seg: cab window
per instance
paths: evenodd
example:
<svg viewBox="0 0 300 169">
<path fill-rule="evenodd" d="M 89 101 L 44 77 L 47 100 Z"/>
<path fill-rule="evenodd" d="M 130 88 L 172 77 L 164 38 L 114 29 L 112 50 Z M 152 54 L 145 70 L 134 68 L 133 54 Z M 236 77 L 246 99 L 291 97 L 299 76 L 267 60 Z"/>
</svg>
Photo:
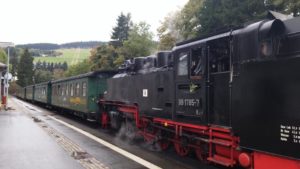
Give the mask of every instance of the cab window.
<svg viewBox="0 0 300 169">
<path fill-rule="evenodd" d="M 188 53 L 181 53 L 179 56 L 177 71 L 177 75 L 179 76 L 183 76 L 188 75 Z"/>
<path fill-rule="evenodd" d="M 190 72 L 190 75 L 192 79 L 195 78 L 200 78 L 200 74 L 201 76 L 203 73 L 203 62 L 202 58 L 203 60 L 202 51 L 203 51 L 202 48 L 198 48 L 196 49 L 192 49 L 191 54 Z"/>
<path fill-rule="evenodd" d="M 230 67 L 230 49 L 229 42 L 227 38 L 223 38 L 225 39 L 220 39 L 213 41 L 209 43 L 210 48 L 209 55 L 209 69 L 211 73 L 218 73 L 225 72 L 229 71 Z"/>
</svg>

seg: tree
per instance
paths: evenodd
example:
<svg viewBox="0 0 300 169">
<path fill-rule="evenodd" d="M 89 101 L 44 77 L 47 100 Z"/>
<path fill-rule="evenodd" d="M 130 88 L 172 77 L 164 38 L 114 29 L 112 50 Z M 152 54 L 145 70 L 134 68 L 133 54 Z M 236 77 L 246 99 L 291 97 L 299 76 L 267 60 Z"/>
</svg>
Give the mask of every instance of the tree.
<svg viewBox="0 0 300 169">
<path fill-rule="evenodd" d="M 103 45 L 91 50 L 90 62 L 91 66 L 91 70 L 95 71 L 96 70 L 102 70 L 113 69 L 115 66 L 113 62 L 117 57 L 117 53 L 115 47 L 111 45 Z"/>
<path fill-rule="evenodd" d="M 42 69 L 45 70 L 47 69 L 47 64 L 44 60 L 42 64 Z"/>
<path fill-rule="evenodd" d="M 125 59 L 123 55 L 119 55 L 113 62 L 113 64 L 114 64 L 116 68 L 123 64 L 125 60 Z"/>
<path fill-rule="evenodd" d="M 187 39 L 196 37 L 198 34 L 198 30 L 200 29 L 201 25 L 201 19 L 200 22 L 196 19 L 199 17 L 199 13 L 203 8 L 203 4 L 205 0 L 189 0 L 188 2 L 179 13 L 177 13 L 175 17 L 176 19 L 174 23 L 174 24 L 182 37 L 184 38 L 182 39 Z"/>
<path fill-rule="evenodd" d="M 31 85 L 33 82 L 33 74 L 34 76 L 33 67 L 33 57 L 31 57 L 29 52 L 26 48 L 21 56 L 20 61 L 18 67 L 17 75 L 18 79 L 18 84 L 23 87 L 29 85 Z"/>
<path fill-rule="evenodd" d="M 47 66 L 48 71 L 53 72 L 53 71 L 55 68 L 53 61 L 52 63 L 48 63 L 48 68 Z"/>
<path fill-rule="evenodd" d="M 18 87 L 20 86 L 16 84 L 16 81 L 11 81 L 10 84 L 9 89 L 9 93 L 15 95 L 20 87 Z"/>
<path fill-rule="evenodd" d="M 2 49 L 0 49 L 0 62 L 4 64 L 8 63 L 7 62 L 7 57 L 6 52 Z"/>
<path fill-rule="evenodd" d="M 197 36 L 203 35 L 217 31 L 227 27 L 228 28 L 230 27 L 241 26 L 246 23 L 254 22 L 262 19 L 266 17 L 268 10 L 274 10 L 281 13 L 290 14 L 296 16 L 300 15 L 300 1 L 296 0 L 264 0 L 266 1 L 258 0 L 204 0 L 202 7 L 198 10 L 197 15 L 197 23 L 199 23 L 198 32 Z"/>
<path fill-rule="evenodd" d="M 144 22 L 140 22 L 140 23 L 134 25 L 132 29 L 129 33 L 129 35 L 128 40 L 124 41 L 123 46 L 119 51 L 119 55 L 123 55 L 126 59 L 135 58 L 133 57 L 147 56 L 151 54 L 155 47 L 155 43 L 153 41 L 153 34 L 150 30 L 150 25 Z"/>
<path fill-rule="evenodd" d="M 111 37 L 111 39 L 116 40 L 121 44 L 126 40 L 128 39 L 130 28 L 132 24 L 131 19 L 131 14 L 129 13 L 125 16 L 122 12 L 119 17 L 118 15 L 117 22 L 117 26 L 113 27 L 113 31 Z"/>
<path fill-rule="evenodd" d="M 62 64 L 59 62 L 57 66 L 58 69 L 62 69 Z"/>
<path fill-rule="evenodd" d="M 266 16 L 267 11 L 265 6 L 264 1 L 258 0 L 207 0 L 203 2 L 203 6 L 198 13 L 197 22 L 201 25 L 198 30 L 198 35 L 203 35 L 217 31 L 225 27 L 229 27 L 240 26 L 244 23 L 257 20 L 262 18 Z"/>
<path fill-rule="evenodd" d="M 13 76 L 16 76 L 17 75 L 18 63 L 18 59 L 19 61 L 18 57 L 18 53 L 19 49 L 15 48 L 10 48 L 10 64 L 11 68 L 10 66 L 11 70 L 10 71 Z"/>
<path fill-rule="evenodd" d="M 65 78 L 65 73 L 63 69 L 62 69 L 56 68 L 58 69 L 53 69 L 53 73 L 52 78 L 56 80 L 59 79 L 63 78 L 64 76 Z"/>
<path fill-rule="evenodd" d="M 35 69 L 40 70 L 42 69 L 42 63 L 39 59 L 37 63 L 36 61 L 35 68 Z"/>
<path fill-rule="evenodd" d="M 289 15 L 300 16 L 300 0 L 189 0 L 187 4 L 178 12 L 176 12 L 165 18 L 158 30 L 158 35 L 160 39 L 159 49 L 169 49 L 174 43 L 174 41 L 179 41 L 213 33 L 223 30 L 240 26 L 266 18 L 268 10 L 272 10 Z M 178 39 L 178 31 L 180 36 L 183 39 Z"/>
<path fill-rule="evenodd" d="M 174 46 L 177 41 L 179 41 L 183 40 L 183 38 L 180 34 L 180 32 L 178 28 L 176 26 L 180 12 L 178 11 L 174 13 L 169 13 L 164 19 L 161 23 L 160 27 L 157 29 L 159 40 L 159 49 L 162 50 L 170 50 Z"/>
<path fill-rule="evenodd" d="M 85 73 L 90 72 L 90 64 L 88 60 L 86 59 L 74 65 L 71 65 L 65 73 L 65 76 L 68 77 L 77 75 Z"/>
<path fill-rule="evenodd" d="M 51 72 L 39 69 L 40 70 L 35 70 L 34 75 L 35 83 L 39 83 L 49 81 L 52 79 L 52 75 Z"/>
<path fill-rule="evenodd" d="M 68 65 L 66 61 L 64 61 L 62 65 L 62 68 L 65 72 L 68 68 Z"/>
<path fill-rule="evenodd" d="M 298 0 L 266 0 L 266 5 L 268 9 L 279 12 L 290 15 L 296 16 L 300 16 L 300 1 Z"/>
<path fill-rule="evenodd" d="M 58 63 L 52 63 L 52 71 L 54 69 L 58 69 Z M 48 69 L 51 71 L 51 68 Z"/>
</svg>

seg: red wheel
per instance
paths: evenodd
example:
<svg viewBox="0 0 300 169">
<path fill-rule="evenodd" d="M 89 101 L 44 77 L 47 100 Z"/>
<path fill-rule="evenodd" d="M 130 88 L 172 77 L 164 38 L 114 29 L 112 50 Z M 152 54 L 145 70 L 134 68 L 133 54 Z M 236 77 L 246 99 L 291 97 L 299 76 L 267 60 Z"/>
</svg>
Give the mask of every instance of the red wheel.
<svg viewBox="0 0 300 169">
<path fill-rule="evenodd" d="M 157 142 L 162 151 L 164 151 L 164 150 L 168 149 L 169 145 L 170 145 L 170 141 L 166 139 L 162 139 Z"/>
<path fill-rule="evenodd" d="M 182 138 L 180 139 L 176 138 L 174 144 L 175 149 L 178 155 L 183 156 L 187 156 L 190 150 L 190 146 L 189 148 L 188 146 L 183 144 L 185 140 Z"/>
<path fill-rule="evenodd" d="M 100 126 L 104 129 L 107 129 L 108 127 L 109 117 L 107 113 L 106 112 L 102 112 L 101 117 L 101 125 L 103 126 Z"/>
<path fill-rule="evenodd" d="M 144 131 L 143 133 L 144 141 L 150 144 L 152 144 L 154 141 L 156 132 L 154 131 Z"/>
<path fill-rule="evenodd" d="M 205 145 L 199 141 L 199 142 L 196 143 L 197 147 L 195 149 L 195 153 L 198 160 L 202 161 L 206 161 L 207 155 L 207 153 Z"/>
<path fill-rule="evenodd" d="M 195 148 L 195 153 L 198 160 L 203 161 L 204 160 L 203 153 L 201 148 Z"/>
<path fill-rule="evenodd" d="M 154 139 L 153 137 L 146 135 L 144 135 L 144 141 L 148 143 L 152 143 Z"/>
</svg>

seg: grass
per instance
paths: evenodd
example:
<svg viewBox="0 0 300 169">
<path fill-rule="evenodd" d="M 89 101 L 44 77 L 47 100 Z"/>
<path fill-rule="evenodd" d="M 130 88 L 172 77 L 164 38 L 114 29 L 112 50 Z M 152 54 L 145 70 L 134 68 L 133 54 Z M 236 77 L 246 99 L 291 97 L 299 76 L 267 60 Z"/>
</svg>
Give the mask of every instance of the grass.
<svg viewBox="0 0 300 169">
<path fill-rule="evenodd" d="M 83 60 L 88 58 L 90 54 L 90 50 L 92 49 L 86 49 L 75 48 L 71 49 L 60 49 L 56 51 L 60 52 L 64 53 L 63 54 L 59 56 L 55 57 L 51 57 L 47 56 L 43 57 L 35 57 L 34 59 L 34 63 L 39 62 L 37 61 L 45 62 L 43 61 L 50 63 L 62 63 L 65 61 L 66 61 L 68 65 L 73 65 L 77 63 L 82 61 Z"/>
</svg>

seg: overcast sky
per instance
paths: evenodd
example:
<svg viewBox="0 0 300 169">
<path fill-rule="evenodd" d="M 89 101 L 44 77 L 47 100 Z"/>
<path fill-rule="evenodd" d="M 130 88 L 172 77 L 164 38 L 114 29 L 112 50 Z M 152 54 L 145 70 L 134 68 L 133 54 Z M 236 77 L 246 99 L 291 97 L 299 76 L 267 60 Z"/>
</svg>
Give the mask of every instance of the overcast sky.
<svg viewBox="0 0 300 169">
<path fill-rule="evenodd" d="M 151 25 L 151 29 L 156 35 L 156 30 L 160 23 L 167 14 L 183 7 L 188 0 L 72 0 L 1 0 L 0 19 L 0 41 L 9 41 L 16 44 L 48 42 L 55 43 L 62 43 L 76 41 L 86 41 L 91 40 L 108 41 L 110 38 L 112 27 L 116 25 L 116 18 L 122 12 L 126 13 L 129 12 L 132 14 L 132 19 L 134 22 L 145 21 Z"/>
</svg>

